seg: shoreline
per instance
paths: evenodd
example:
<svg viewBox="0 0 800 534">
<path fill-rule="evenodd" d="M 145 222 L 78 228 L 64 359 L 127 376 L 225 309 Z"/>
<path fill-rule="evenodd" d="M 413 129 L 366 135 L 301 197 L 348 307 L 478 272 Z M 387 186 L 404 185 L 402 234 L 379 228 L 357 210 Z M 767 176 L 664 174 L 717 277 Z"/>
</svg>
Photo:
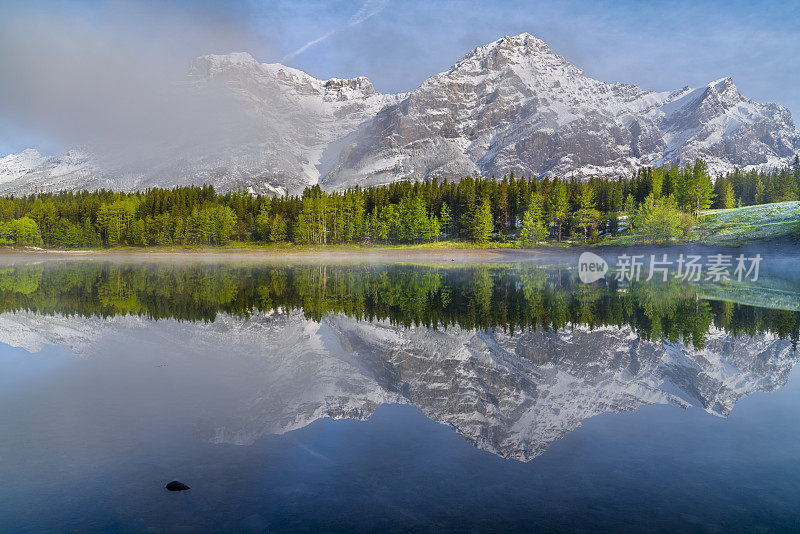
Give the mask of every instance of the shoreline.
<svg viewBox="0 0 800 534">
<path fill-rule="evenodd" d="M 405 263 L 428 262 L 489 263 L 533 263 L 574 260 L 584 252 L 590 252 L 605 257 L 639 251 L 650 253 L 659 252 L 679 253 L 684 252 L 705 252 L 728 251 L 732 253 L 744 253 L 757 250 L 780 256 L 786 255 L 793 256 L 800 254 L 800 247 L 788 238 L 768 241 L 757 241 L 739 246 L 714 245 L 701 243 L 678 243 L 663 245 L 608 245 L 600 247 L 590 245 L 546 246 L 527 248 L 495 247 L 457 247 L 435 248 L 423 246 L 395 247 L 322 246 L 310 247 L 243 247 L 220 248 L 210 247 L 180 249 L 176 248 L 127 248 L 78 250 L 60 249 L 20 249 L 8 247 L 0 248 L 0 262 L 77 260 L 112 261 L 168 261 L 179 262 L 264 261 L 272 263 L 338 263 Z"/>
<path fill-rule="evenodd" d="M 156 250 L 141 248 L 102 250 L 56 250 L 48 249 L 30 250 L 8 249 L 0 251 L 0 261 L 17 259 L 54 261 L 61 260 L 157 261 L 265 261 L 277 263 L 300 262 L 304 263 L 333 262 L 370 263 L 429 261 L 433 262 L 488 263 L 513 261 L 524 262 L 552 259 L 573 252 L 578 249 L 547 247 L 524 249 L 496 248 L 456 248 L 440 249 L 418 248 L 322 248 L 306 249 L 308 250 L 235 248 L 216 249 L 212 248 Z"/>
</svg>

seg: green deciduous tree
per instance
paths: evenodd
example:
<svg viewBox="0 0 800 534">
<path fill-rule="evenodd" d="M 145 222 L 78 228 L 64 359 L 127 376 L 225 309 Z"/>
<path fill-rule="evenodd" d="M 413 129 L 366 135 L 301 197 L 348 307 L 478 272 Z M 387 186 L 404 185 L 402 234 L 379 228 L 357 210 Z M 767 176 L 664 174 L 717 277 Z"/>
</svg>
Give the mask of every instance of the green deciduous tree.
<svg viewBox="0 0 800 534">
<path fill-rule="evenodd" d="M 594 192 L 589 184 L 583 186 L 580 194 L 579 207 L 574 216 L 575 225 L 584 230 L 584 242 L 587 241 L 590 228 L 597 224 L 600 213 L 595 209 Z"/>
<path fill-rule="evenodd" d="M 6 222 L 0 223 L 0 242 L 25 246 L 40 246 L 44 244 L 41 234 L 36 221 L 26 215 L 21 218 Z"/>
<path fill-rule="evenodd" d="M 681 223 L 681 214 L 672 196 L 659 198 L 649 194 L 641 205 L 635 211 L 632 222 L 634 235 L 639 239 L 647 243 L 668 243 L 674 241 L 678 236 Z"/>
<path fill-rule="evenodd" d="M 98 211 L 97 216 L 98 224 L 105 239 L 106 243 L 110 246 L 114 246 L 118 244 L 125 244 L 131 224 L 135 219 L 137 209 L 140 201 L 138 197 L 132 197 L 117 200 L 108 205 L 103 203 Z"/>
<path fill-rule="evenodd" d="M 567 220 L 569 215 L 569 203 L 567 185 L 563 182 L 559 180 L 554 180 L 552 187 L 548 212 L 550 219 L 557 229 L 558 242 L 560 242 L 562 237 L 562 227 Z"/>
</svg>

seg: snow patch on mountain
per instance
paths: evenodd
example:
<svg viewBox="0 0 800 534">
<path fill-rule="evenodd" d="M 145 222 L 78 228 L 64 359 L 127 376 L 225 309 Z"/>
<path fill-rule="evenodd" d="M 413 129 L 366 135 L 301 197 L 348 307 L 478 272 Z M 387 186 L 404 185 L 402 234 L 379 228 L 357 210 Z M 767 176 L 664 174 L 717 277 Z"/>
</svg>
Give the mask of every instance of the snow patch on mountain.
<svg viewBox="0 0 800 534">
<path fill-rule="evenodd" d="M 44 158 L 35 149 L 27 149 L 18 154 L 13 154 L 0 158 L 0 183 L 13 181 L 25 175 L 42 163 Z"/>
</svg>

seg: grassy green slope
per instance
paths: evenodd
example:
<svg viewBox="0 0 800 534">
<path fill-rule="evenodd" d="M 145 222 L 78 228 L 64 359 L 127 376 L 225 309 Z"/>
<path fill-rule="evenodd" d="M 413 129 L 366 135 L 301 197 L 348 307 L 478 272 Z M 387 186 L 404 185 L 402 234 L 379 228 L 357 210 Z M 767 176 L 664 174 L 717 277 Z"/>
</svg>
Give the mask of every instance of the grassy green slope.
<svg viewBox="0 0 800 534">
<path fill-rule="evenodd" d="M 722 210 L 709 210 L 702 215 L 697 226 L 697 233 L 701 242 L 714 245 L 738 245 L 753 241 L 773 239 L 790 236 L 796 232 L 800 223 L 800 202 L 795 201 Z"/>
<path fill-rule="evenodd" d="M 720 210 L 707 210 L 702 213 L 690 242 L 698 242 L 710 245 L 738 246 L 753 242 L 797 236 L 800 229 L 800 202 L 794 201 L 771 204 L 767 204 Z M 631 236 L 626 234 L 603 239 L 597 245 L 612 245 L 617 246 L 634 245 L 637 241 Z"/>
</svg>

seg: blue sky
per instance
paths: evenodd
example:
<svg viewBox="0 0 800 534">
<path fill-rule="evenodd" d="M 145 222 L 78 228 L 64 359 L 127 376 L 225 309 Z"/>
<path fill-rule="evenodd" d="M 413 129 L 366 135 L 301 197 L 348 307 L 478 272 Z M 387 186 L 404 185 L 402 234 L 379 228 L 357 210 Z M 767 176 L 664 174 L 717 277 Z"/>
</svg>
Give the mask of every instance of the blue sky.
<svg viewBox="0 0 800 534">
<path fill-rule="evenodd" d="M 145 77 L 161 82 L 184 71 L 193 56 L 246 50 L 263 62 L 283 62 L 321 78 L 367 75 L 380 92 L 410 91 L 429 76 L 446 69 L 471 49 L 506 35 L 530 32 L 548 43 L 552 49 L 598 80 L 634 83 L 646 89 L 671 90 L 687 85 L 698 86 L 723 76 L 731 76 L 743 94 L 759 101 L 775 101 L 800 114 L 800 2 L 605 2 L 574 0 L 556 2 L 345 0 L 206 2 L 110 2 L 106 1 L 37 3 L 35 8 L 13 0 L 0 6 L 0 156 L 33 146 L 49 154 L 82 141 L 79 122 L 95 128 L 91 115 L 105 113 L 92 103 L 115 99 L 115 75 L 127 85 L 146 85 Z M 63 95 L 47 61 L 66 73 L 83 73 L 66 83 Z M 93 98 L 62 114 L 86 93 Z M 93 84 L 91 91 L 81 91 L 81 84 Z M 107 98 L 96 87 L 109 86 Z"/>
</svg>

